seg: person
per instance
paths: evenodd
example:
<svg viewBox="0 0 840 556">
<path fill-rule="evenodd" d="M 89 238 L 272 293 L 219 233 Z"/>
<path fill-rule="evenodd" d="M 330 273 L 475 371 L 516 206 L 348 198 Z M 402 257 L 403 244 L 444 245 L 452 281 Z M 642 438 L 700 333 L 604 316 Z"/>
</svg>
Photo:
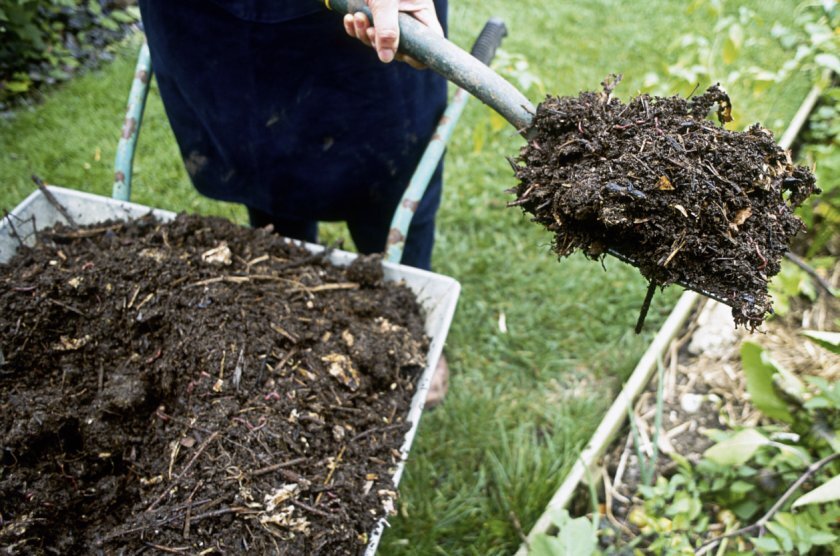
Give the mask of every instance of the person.
<svg viewBox="0 0 840 556">
<path fill-rule="evenodd" d="M 342 16 L 311 0 L 140 0 L 139 5 L 161 98 L 193 187 L 210 198 L 246 205 L 252 227 L 272 226 L 279 235 L 317 243 L 319 221 L 345 221 L 359 253 L 383 253 L 393 213 L 446 105 L 446 81 L 434 72 L 416 70 L 417 63 L 398 54 L 399 39 L 398 12 L 407 12 L 442 36 L 447 26 L 447 0 L 367 0 L 375 26 L 361 13 Z M 418 206 L 406 238 L 402 264 L 430 270 L 436 215 L 440 202 L 443 178 L 440 164 Z M 448 386 L 448 367 L 443 357 L 434 377 L 426 405 L 440 403 Z"/>
</svg>

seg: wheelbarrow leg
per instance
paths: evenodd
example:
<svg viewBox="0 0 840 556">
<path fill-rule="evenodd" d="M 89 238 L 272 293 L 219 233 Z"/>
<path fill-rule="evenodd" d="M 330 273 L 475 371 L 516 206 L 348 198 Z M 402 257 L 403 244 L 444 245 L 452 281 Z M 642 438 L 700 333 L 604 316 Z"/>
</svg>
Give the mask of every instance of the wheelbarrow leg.
<svg viewBox="0 0 840 556">
<path fill-rule="evenodd" d="M 152 76 L 151 60 L 148 46 L 145 42 L 140 49 L 133 82 L 130 90 L 127 108 L 115 159 L 114 178 L 112 197 L 118 200 L 126 201 L 130 200 L 133 160 L 138 136 Z"/>
<path fill-rule="evenodd" d="M 386 245 L 386 259 L 391 262 L 399 263 L 402 259 L 407 234 L 415 212 L 444 153 L 447 144 L 469 98 L 469 94 L 465 90 L 459 88 L 441 118 L 429 144 L 426 148 L 392 219 Z M 502 20 L 492 17 L 484 26 L 470 53 L 485 64 L 489 65 L 503 37 L 507 35 L 507 30 Z"/>
</svg>

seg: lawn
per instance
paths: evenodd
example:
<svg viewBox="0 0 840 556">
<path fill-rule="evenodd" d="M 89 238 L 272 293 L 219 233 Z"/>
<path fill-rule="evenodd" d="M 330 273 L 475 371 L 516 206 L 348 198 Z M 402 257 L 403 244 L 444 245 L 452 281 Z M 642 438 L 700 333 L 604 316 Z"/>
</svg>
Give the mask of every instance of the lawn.
<svg viewBox="0 0 840 556">
<path fill-rule="evenodd" d="M 507 554 L 513 552 L 573 463 L 576 456 L 679 293 L 674 287 L 655 299 L 643 335 L 632 331 L 647 284 L 635 271 L 611 259 L 602 266 L 576 256 L 558 263 L 550 251 L 550 236 L 530 223 L 517 209 L 504 208 L 513 179 L 505 156 L 515 155 L 521 141 L 513 130 L 497 124 L 487 108 L 471 101 L 448 150 L 445 191 L 434 261 L 437 271 L 459 279 L 464 289 L 446 347 L 453 375 L 447 402 L 424 416 L 402 486 L 400 512 L 383 538 L 381 554 Z M 569 94 L 596 87 L 609 72 L 625 74 L 617 95 L 624 98 L 645 88 L 651 73 L 665 77 L 668 69 L 695 47 L 678 47 L 679 38 L 689 34 L 714 38 L 719 19 L 704 2 L 605 0 L 565 3 L 530 0 L 454 0 L 450 12 L 451 39 L 466 48 L 489 16 L 503 17 L 511 33 L 503 45 L 507 60 L 521 62 L 519 68 L 499 67 L 512 78 L 532 77 L 540 81 L 526 92 L 536 102 L 546 92 Z M 34 172 L 50 183 L 110 195 L 113 158 L 134 63 L 135 45 L 118 48 L 115 62 L 45 95 L 42 102 L 13 112 L 0 122 L 0 207 L 11 208 L 33 189 L 29 177 Z M 725 14 L 736 16 L 742 6 L 755 10 L 737 58 L 700 60 L 717 71 L 734 101 L 738 127 L 757 120 L 780 134 L 808 90 L 808 80 L 793 78 L 770 84 L 759 95 L 747 79 L 726 80 L 734 70 L 756 66 L 775 71 L 788 56 L 769 35 L 773 23 L 793 21 L 790 1 L 727 2 Z M 219 214 L 244 223 L 244 210 L 201 198 L 191 189 L 155 89 L 150 96 L 136 160 L 133 201 L 170 209 Z M 329 225 L 323 235 L 328 239 L 345 234 L 341 225 Z M 691 93 L 681 83 L 674 92 Z M 712 55 L 723 50 L 713 42 Z M 507 332 L 498 324 L 504 314 Z"/>
</svg>

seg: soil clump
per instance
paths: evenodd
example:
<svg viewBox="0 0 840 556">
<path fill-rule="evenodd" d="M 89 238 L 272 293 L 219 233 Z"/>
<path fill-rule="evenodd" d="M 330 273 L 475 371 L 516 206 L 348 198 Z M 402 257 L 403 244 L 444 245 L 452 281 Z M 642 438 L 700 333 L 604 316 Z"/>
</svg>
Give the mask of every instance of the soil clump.
<svg viewBox="0 0 840 556">
<path fill-rule="evenodd" d="M 721 124 L 731 120 L 731 102 L 718 85 L 693 98 L 637 96 L 625 104 L 611 94 L 620 77 L 605 81 L 601 92 L 584 92 L 575 97 L 549 97 L 538 107 L 533 126 L 534 136 L 511 161 L 519 183 L 512 191 L 518 197 L 508 206 L 519 206 L 555 235 L 552 247 L 561 258 L 579 250 L 593 260 L 611 252 L 636 266 L 653 287 L 679 283 L 731 305 L 736 323 L 755 329 L 772 310 L 766 284 L 780 269 L 780 263 L 794 235 L 804 227 L 793 211 L 816 189 L 814 176 L 807 168 L 793 165 L 789 155 L 775 143 L 771 132 L 757 124 L 742 132 L 730 131 L 706 118 L 715 107 Z"/>
<path fill-rule="evenodd" d="M 392 478 L 408 423 L 404 421 L 428 347 L 422 311 L 407 286 L 382 281 L 381 259 L 361 258 L 347 269 L 329 264 L 326 253 L 315 254 L 270 232 L 243 228 L 221 219 L 184 216 L 165 224 L 150 218 L 78 228 L 60 226 L 40 233 L 37 245 L 23 248 L 0 272 L 0 548 L 8 554 L 123 554 L 154 553 L 357 554 L 363 552 L 375 522 L 392 510 L 396 498 Z"/>
</svg>

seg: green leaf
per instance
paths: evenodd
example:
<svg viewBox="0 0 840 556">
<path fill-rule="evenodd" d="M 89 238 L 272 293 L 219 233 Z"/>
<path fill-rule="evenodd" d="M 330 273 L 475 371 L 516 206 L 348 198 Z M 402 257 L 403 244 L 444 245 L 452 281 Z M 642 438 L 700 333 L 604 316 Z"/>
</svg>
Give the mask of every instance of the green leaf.
<svg viewBox="0 0 840 556">
<path fill-rule="evenodd" d="M 832 332 L 813 330 L 804 330 L 801 333 L 822 347 L 836 354 L 840 354 L 840 332 Z"/>
<path fill-rule="evenodd" d="M 815 56 L 814 61 L 819 65 L 829 69 L 838 74 L 840 74 L 840 58 L 833 54 L 826 53 L 822 53 Z"/>
<path fill-rule="evenodd" d="M 136 19 L 131 13 L 121 10 L 117 10 L 110 13 L 110 17 L 114 20 L 121 23 L 133 23 Z"/>
<path fill-rule="evenodd" d="M 772 521 L 766 524 L 766 528 L 772 533 L 773 533 L 781 545 L 785 552 L 790 553 L 793 549 L 793 539 L 791 535 L 791 532 L 775 521 Z"/>
<path fill-rule="evenodd" d="M 739 466 L 749 461 L 762 446 L 774 444 L 767 438 L 755 429 L 744 429 L 730 438 L 711 447 L 705 451 L 704 457 L 719 465 Z"/>
<path fill-rule="evenodd" d="M 840 500 L 840 474 L 833 477 L 826 482 L 807 493 L 801 496 L 793 503 L 792 507 L 794 508 L 808 504 L 823 503 Z"/>
<path fill-rule="evenodd" d="M 751 538 L 750 540 L 756 548 L 765 552 L 780 552 L 781 548 L 778 542 L 774 538 L 770 537 L 761 537 L 757 538 Z"/>
<path fill-rule="evenodd" d="M 722 57 L 725 64 L 731 64 L 737 59 L 744 41 L 744 33 L 743 28 L 739 23 L 734 23 L 729 27 L 728 35 L 723 45 Z"/>
<path fill-rule="evenodd" d="M 115 31 L 119 29 L 118 23 L 112 19 L 108 17 L 101 17 L 99 20 L 99 24 L 104 28 L 108 30 Z"/>
<path fill-rule="evenodd" d="M 529 556 L 556 556 L 560 555 L 561 546 L 559 540 L 555 537 L 542 533 L 535 536 L 530 545 Z"/>
<path fill-rule="evenodd" d="M 741 521 L 745 521 L 753 517 L 757 513 L 760 508 L 758 504 L 754 500 L 746 499 L 731 508 L 732 510 Z"/>
<path fill-rule="evenodd" d="M 2 84 L 3 88 L 13 93 L 23 93 L 29 90 L 32 84 L 31 81 L 8 81 Z"/>
<path fill-rule="evenodd" d="M 753 484 L 743 481 L 737 480 L 730 485 L 730 490 L 734 493 L 739 494 L 743 494 L 747 493 L 751 491 L 755 488 Z"/>
<path fill-rule="evenodd" d="M 572 519 L 565 508 L 551 512 L 552 521 L 559 529 L 557 536 L 538 535 L 531 544 L 530 556 L 590 556 L 595 553 L 597 542 L 596 531 L 590 520 L 585 517 Z"/>
<path fill-rule="evenodd" d="M 769 362 L 765 356 L 763 348 L 757 344 L 750 342 L 743 342 L 741 349 L 741 359 L 747 381 L 747 389 L 751 397 L 753 405 L 768 417 L 789 423 L 793 423 L 793 418 L 789 411 L 786 403 L 781 399 L 776 391 L 773 381 L 773 377 L 777 372 L 777 368 Z"/>
<path fill-rule="evenodd" d="M 827 531 L 814 531 L 810 533 L 808 540 L 814 545 L 826 545 L 834 543 L 838 537 L 835 535 Z"/>
</svg>

